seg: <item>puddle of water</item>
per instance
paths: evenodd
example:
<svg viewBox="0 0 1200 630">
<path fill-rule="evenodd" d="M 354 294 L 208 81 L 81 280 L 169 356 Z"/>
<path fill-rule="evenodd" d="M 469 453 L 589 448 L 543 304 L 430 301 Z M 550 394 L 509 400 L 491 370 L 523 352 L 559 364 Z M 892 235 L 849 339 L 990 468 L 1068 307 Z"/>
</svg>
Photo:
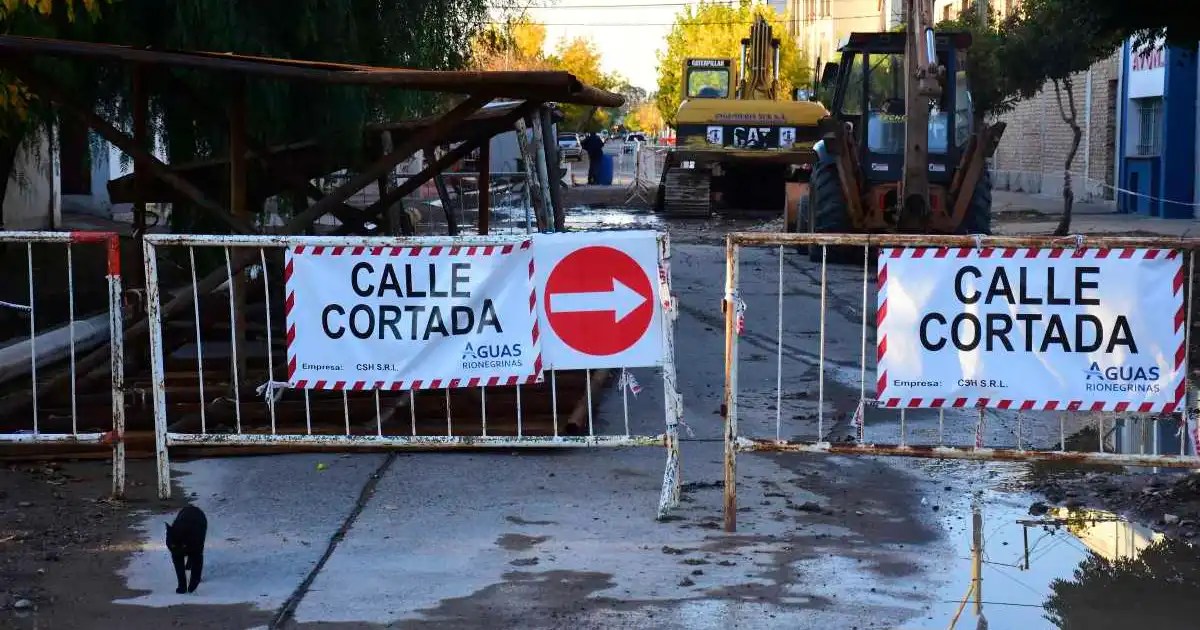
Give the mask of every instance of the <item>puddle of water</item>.
<svg viewBox="0 0 1200 630">
<path fill-rule="evenodd" d="M 583 206 L 577 206 L 568 209 L 566 215 L 566 225 L 569 230 L 628 229 L 638 228 L 647 229 L 660 229 L 665 225 L 660 216 L 647 211 L 632 210 L 627 208 L 614 208 Z"/>
<path fill-rule="evenodd" d="M 1032 496 L 1027 493 L 991 489 L 975 498 L 968 496 L 939 507 L 939 521 L 948 538 L 948 553 L 932 562 L 946 580 L 933 591 L 929 609 L 902 628 L 946 627 L 977 628 L 977 611 L 993 628 L 1193 628 L 1200 603 L 1200 557 L 1188 542 L 1172 540 L 1110 512 L 1049 506 L 1031 511 Z M 978 607 L 973 586 L 976 566 L 980 573 Z M 993 478 L 990 485 L 995 489 L 1009 485 Z M 979 554 L 974 553 L 974 540 L 981 541 Z M 949 623 L 958 615 L 956 627 Z"/>
</svg>

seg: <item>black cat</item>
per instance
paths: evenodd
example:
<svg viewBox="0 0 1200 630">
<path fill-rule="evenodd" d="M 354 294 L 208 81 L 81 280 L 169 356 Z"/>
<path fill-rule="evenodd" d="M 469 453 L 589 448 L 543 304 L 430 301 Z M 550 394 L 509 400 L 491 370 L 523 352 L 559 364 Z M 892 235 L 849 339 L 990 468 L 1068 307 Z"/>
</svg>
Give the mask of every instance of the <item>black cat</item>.
<svg viewBox="0 0 1200 630">
<path fill-rule="evenodd" d="M 181 509 L 173 523 L 166 523 L 166 544 L 171 554 L 178 582 L 176 593 L 194 592 L 201 581 L 203 566 L 203 553 L 208 521 L 203 511 L 196 507 L 190 505 Z M 190 584 L 185 577 L 185 570 L 190 570 Z"/>
</svg>

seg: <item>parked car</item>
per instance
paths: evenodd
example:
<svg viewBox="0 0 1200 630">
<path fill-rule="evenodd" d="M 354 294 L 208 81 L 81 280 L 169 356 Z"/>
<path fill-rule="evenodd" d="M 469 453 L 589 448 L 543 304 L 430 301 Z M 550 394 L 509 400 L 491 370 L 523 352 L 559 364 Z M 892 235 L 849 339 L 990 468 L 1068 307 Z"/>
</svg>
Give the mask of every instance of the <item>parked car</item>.
<svg viewBox="0 0 1200 630">
<path fill-rule="evenodd" d="M 558 140 L 559 149 L 563 159 L 574 161 L 582 160 L 583 153 L 580 135 L 576 133 L 559 133 Z"/>
<path fill-rule="evenodd" d="M 632 153 L 642 144 L 647 143 L 644 134 L 638 133 L 631 133 L 626 136 L 624 141 L 623 152 L 627 154 Z"/>
</svg>

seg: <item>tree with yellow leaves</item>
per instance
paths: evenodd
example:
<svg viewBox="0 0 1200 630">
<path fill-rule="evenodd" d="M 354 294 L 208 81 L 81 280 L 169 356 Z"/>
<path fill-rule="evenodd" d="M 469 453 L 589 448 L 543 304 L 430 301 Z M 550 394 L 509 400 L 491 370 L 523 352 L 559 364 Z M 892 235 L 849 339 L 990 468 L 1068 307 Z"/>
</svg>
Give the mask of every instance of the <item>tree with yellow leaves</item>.
<svg viewBox="0 0 1200 630">
<path fill-rule="evenodd" d="M 639 104 L 626 118 L 626 126 L 631 130 L 654 134 L 660 133 L 666 126 L 665 122 L 654 100 L 650 99 Z"/>
<path fill-rule="evenodd" d="M 490 71 L 523 70 L 542 70 L 551 68 L 543 52 L 546 36 L 546 25 L 531 21 L 527 16 L 521 16 L 498 25 L 490 25 L 482 30 L 473 38 L 471 43 L 472 65 L 475 69 Z"/>
<path fill-rule="evenodd" d="M 590 38 L 578 37 L 560 41 L 555 54 L 549 60 L 553 67 L 569 72 L 583 83 L 600 89 L 609 90 L 617 88 L 623 81 L 619 76 L 604 73 L 601 67 L 601 56 L 595 44 Z M 606 109 L 595 109 L 584 105 L 563 104 L 562 108 L 565 118 L 561 126 L 566 129 L 581 131 L 598 131 L 609 126 L 617 112 Z"/>
<path fill-rule="evenodd" d="M 794 40 L 786 36 L 786 30 L 777 11 L 767 4 L 753 4 L 748 0 L 742 0 L 736 5 L 725 3 L 711 3 L 703 0 L 699 5 L 686 7 L 678 15 L 668 36 L 666 49 L 659 54 L 657 105 L 667 124 L 672 124 L 681 100 L 681 77 L 684 60 L 688 58 L 701 57 L 738 59 L 740 52 L 740 41 L 747 37 L 757 15 L 763 15 L 781 41 L 780 54 L 780 95 L 792 94 L 792 88 L 806 84 L 811 73 L 806 60 Z"/>
</svg>

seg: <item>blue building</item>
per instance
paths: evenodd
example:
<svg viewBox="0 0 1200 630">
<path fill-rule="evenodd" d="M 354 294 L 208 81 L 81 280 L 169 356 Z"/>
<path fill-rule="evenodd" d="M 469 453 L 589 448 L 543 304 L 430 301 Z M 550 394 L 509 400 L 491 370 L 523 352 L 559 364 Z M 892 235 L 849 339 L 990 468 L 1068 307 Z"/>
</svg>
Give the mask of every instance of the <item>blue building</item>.
<svg viewBox="0 0 1200 630">
<path fill-rule="evenodd" d="M 1197 84 L 1198 80 L 1197 49 L 1167 46 L 1161 41 L 1152 46 L 1134 47 L 1131 41 L 1123 46 L 1118 144 L 1118 211 L 1164 218 L 1196 218 L 1200 164 L 1197 160 L 1198 138 Z"/>
</svg>

